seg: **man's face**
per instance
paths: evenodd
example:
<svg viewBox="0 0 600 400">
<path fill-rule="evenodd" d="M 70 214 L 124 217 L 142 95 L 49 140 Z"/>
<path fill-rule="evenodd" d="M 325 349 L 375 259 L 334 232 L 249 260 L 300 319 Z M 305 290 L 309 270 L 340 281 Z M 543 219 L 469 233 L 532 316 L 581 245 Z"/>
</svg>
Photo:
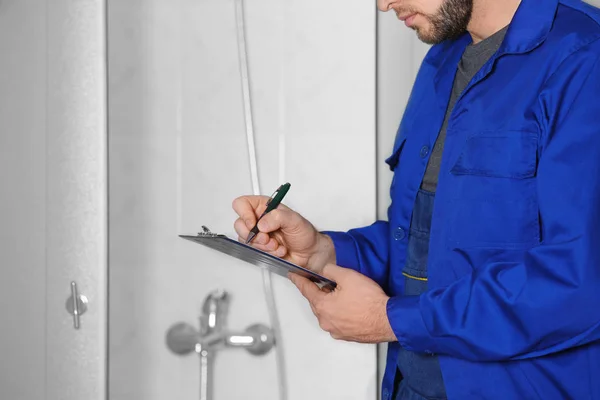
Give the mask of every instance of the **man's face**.
<svg viewBox="0 0 600 400">
<path fill-rule="evenodd" d="M 404 21 L 407 26 L 416 31 L 420 40 L 429 44 L 436 44 L 446 40 L 455 38 L 465 32 L 470 21 L 473 8 L 473 0 L 378 0 L 378 8 L 382 11 L 394 10 L 400 20 Z"/>
</svg>

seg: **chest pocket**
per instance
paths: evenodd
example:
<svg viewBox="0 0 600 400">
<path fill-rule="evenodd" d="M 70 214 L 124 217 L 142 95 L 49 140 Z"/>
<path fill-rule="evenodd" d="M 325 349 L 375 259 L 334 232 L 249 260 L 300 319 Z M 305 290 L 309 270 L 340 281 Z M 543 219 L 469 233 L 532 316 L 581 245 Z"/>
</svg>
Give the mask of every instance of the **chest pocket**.
<svg viewBox="0 0 600 400">
<path fill-rule="evenodd" d="M 539 243 L 540 235 L 536 180 L 538 138 L 537 133 L 522 131 L 481 132 L 470 136 L 460 150 L 457 158 L 450 170 L 451 180 L 451 225 L 449 239 L 454 247 L 526 247 Z"/>
<path fill-rule="evenodd" d="M 511 132 L 487 133 L 471 136 L 466 142 L 458 159 L 450 171 L 455 175 L 474 175 L 490 177 L 519 179 L 524 178 L 530 178 L 535 175 L 537 159 L 537 147 L 538 139 L 536 133 L 515 131 Z"/>
</svg>

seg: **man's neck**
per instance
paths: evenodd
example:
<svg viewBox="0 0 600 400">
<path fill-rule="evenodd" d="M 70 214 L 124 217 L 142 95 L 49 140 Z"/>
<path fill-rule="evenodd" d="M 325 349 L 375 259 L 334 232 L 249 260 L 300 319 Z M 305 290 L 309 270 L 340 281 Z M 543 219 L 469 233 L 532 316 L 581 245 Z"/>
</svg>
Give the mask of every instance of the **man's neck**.
<svg viewBox="0 0 600 400">
<path fill-rule="evenodd" d="M 474 43 L 477 43 L 489 37 L 510 24 L 522 0 L 474 0 L 472 17 L 467 29 L 471 35 Z"/>
</svg>

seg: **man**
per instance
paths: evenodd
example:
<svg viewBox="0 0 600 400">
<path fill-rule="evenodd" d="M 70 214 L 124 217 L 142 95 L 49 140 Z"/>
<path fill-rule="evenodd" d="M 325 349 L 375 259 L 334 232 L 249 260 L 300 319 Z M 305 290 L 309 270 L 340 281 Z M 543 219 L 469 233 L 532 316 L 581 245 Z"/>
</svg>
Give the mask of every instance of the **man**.
<svg viewBox="0 0 600 400">
<path fill-rule="evenodd" d="M 320 232 L 296 212 L 282 206 L 261 220 L 255 246 L 318 272 L 338 282 L 339 288 L 329 294 L 318 289 L 314 284 L 298 276 L 290 277 L 311 305 L 321 327 L 337 339 L 369 343 L 390 342 L 383 386 L 383 399 L 600 399 L 600 156 L 600 11 L 577 0 L 378 0 L 381 11 L 392 10 L 427 43 L 434 44 L 422 64 L 400 126 L 391 157 L 386 161 L 394 172 L 388 220 L 347 232 Z M 243 239 L 266 205 L 264 197 L 242 197 L 233 202 L 239 217 L 234 226 Z"/>
</svg>

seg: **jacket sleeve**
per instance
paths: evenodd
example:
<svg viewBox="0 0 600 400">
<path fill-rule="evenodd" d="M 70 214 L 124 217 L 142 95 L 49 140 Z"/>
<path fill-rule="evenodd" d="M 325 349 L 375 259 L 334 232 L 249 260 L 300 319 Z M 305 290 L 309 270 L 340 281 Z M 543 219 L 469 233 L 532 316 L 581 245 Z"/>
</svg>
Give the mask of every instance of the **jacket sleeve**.
<svg viewBox="0 0 600 400">
<path fill-rule="evenodd" d="M 323 232 L 332 238 L 335 247 L 336 257 L 336 263 L 340 266 L 355 270 L 372 279 L 385 289 L 388 275 L 389 231 L 388 222 L 384 221 L 378 221 L 371 225 L 366 227 L 351 230 L 347 232 Z"/>
<path fill-rule="evenodd" d="M 600 217 L 600 78 L 599 45 L 592 51 L 588 48 L 568 57 L 548 81 L 539 98 L 539 105 L 544 117 L 537 177 L 537 187 L 543 242 L 529 251 L 521 262 L 490 263 L 486 265 L 473 265 L 473 272 L 447 287 L 438 289 L 416 296 L 391 298 L 387 305 L 388 318 L 400 344 L 409 350 L 447 355 L 474 361 L 491 361 L 534 358 L 600 340 Z"/>
</svg>

